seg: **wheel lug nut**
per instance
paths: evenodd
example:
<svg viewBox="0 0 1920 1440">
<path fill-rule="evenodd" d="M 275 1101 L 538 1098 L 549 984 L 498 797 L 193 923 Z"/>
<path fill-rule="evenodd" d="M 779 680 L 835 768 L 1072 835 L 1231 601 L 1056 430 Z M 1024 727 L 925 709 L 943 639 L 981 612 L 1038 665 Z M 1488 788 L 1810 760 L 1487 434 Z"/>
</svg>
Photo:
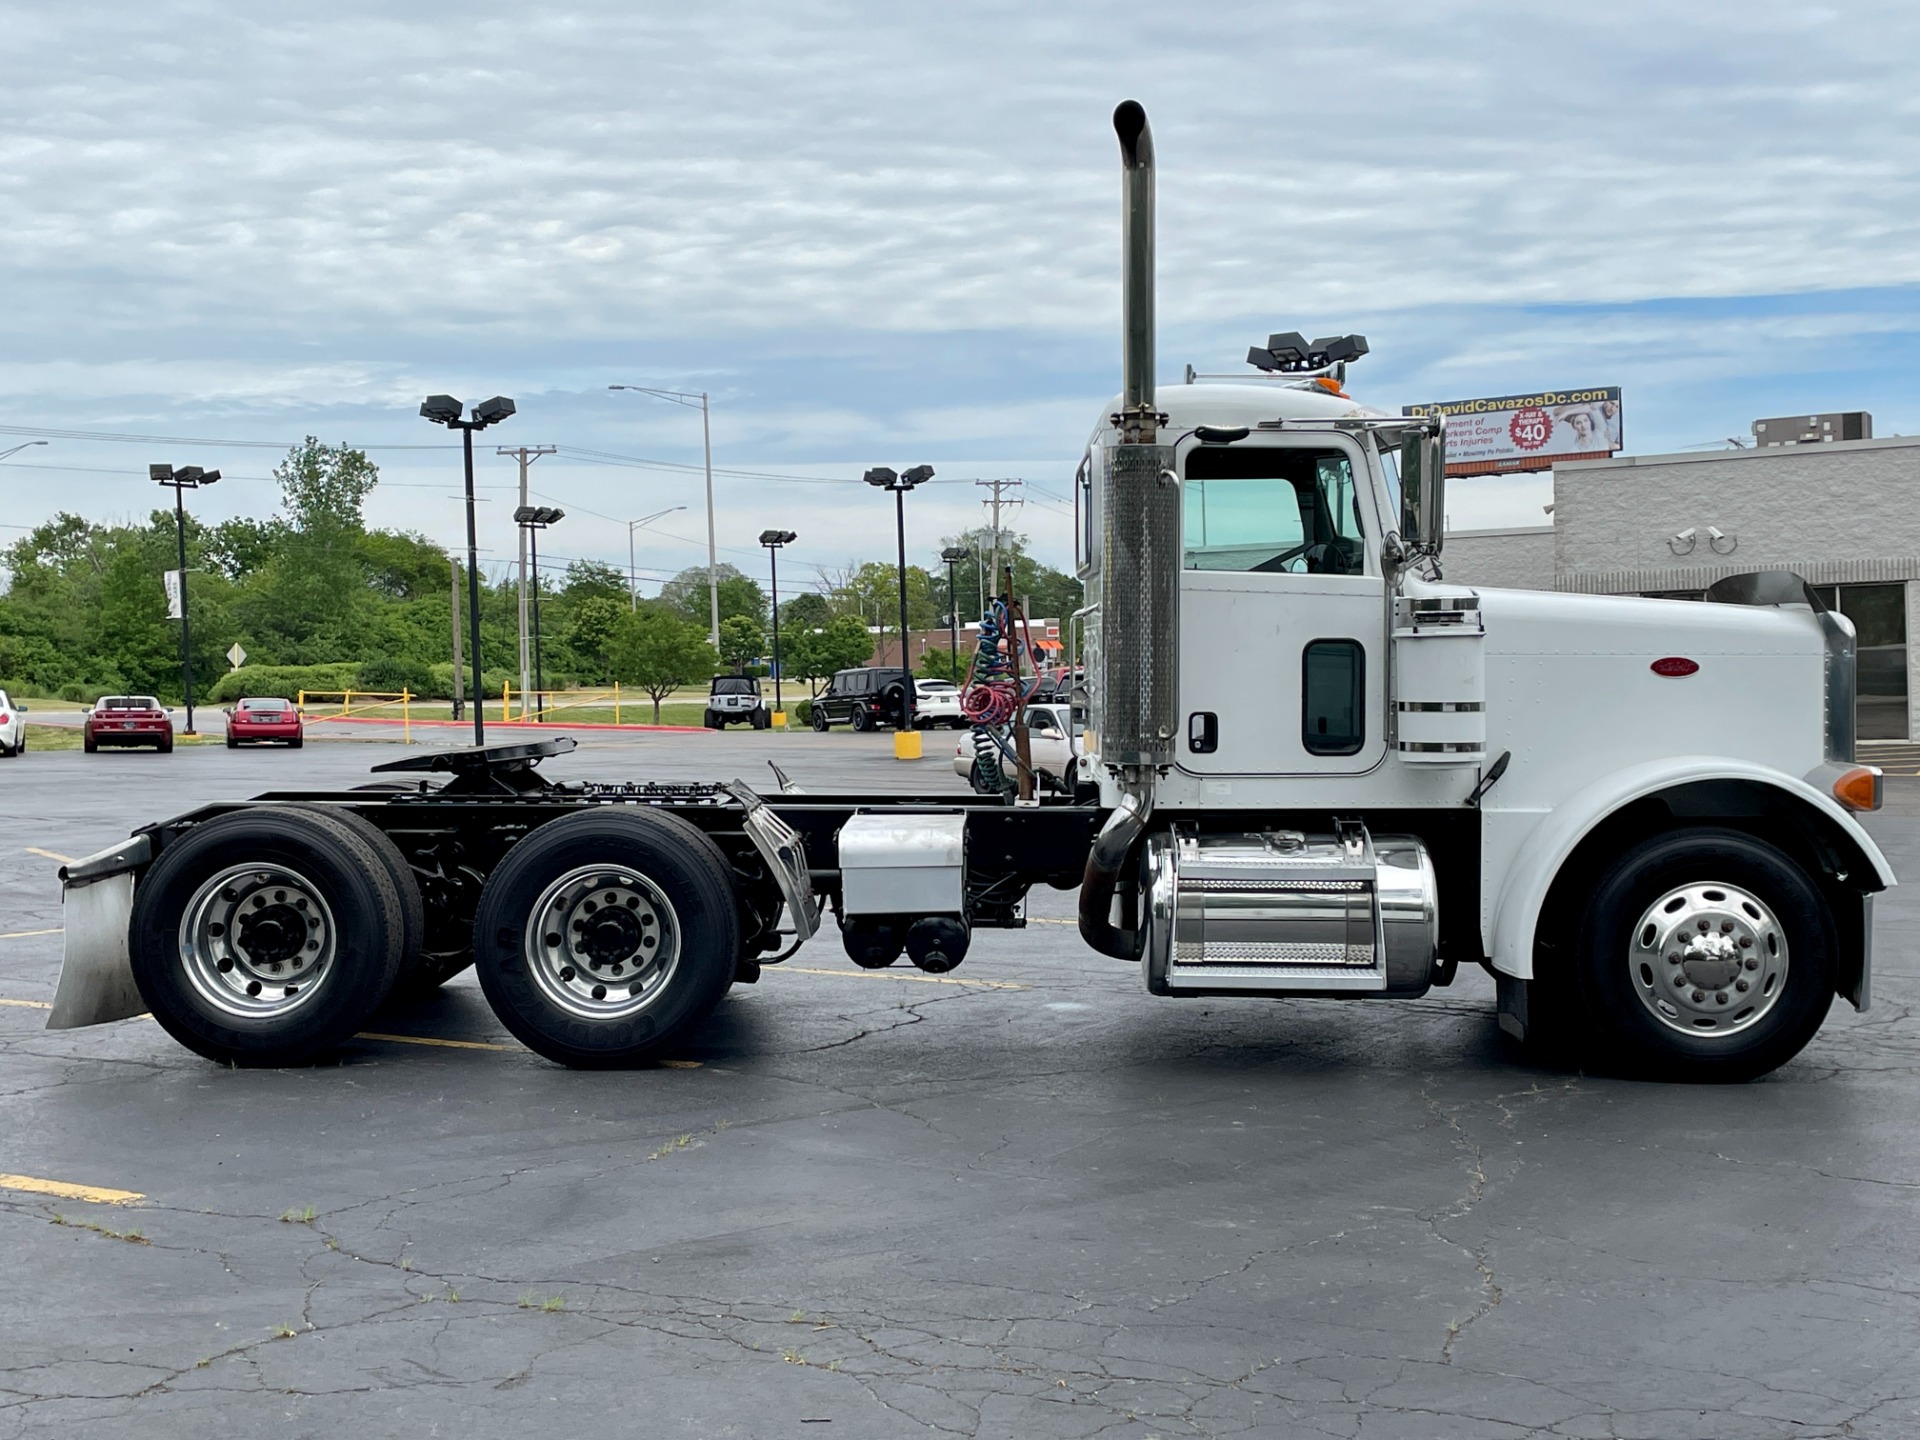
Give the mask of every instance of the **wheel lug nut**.
<svg viewBox="0 0 1920 1440">
<path fill-rule="evenodd" d="M 1728 934 L 1732 933 L 1734 927 L 1731 921 L 1723 921 L 1720 927 L 1722 934 Z"/>
<path fill-rule="evenodd" d="M 623 972 L 623 964 L 620 962 L 613 962 L 610 968 L 612 974 L 619 975 Z"/>
<path fill-rule="evenodd" d="M 1715 999 L 1718 1004 L 1724 1005 L 1728 1003 L 1730 998 L 1727 992 L 1721 991 L 1716 993 Z"/>
<path fill-rule="evenodd" d="M 1750 982 L 1743 978 L 1735 981 L 1735 989 L 1743 994 L 1750 989 Z"/>
<path fill-rule="evenodd" d="M 1759 961 L 1757 957 L 1749 957 L 1744 963 L 1746 969 L 1751 971 L 1759 969 Z"/>
<path fill-rule="evenodd" d="M 1698 931 L 1703 934 L 1710 930 L 1710 922 L 1701 919 L 1697 924 Z"/>
<path fill-rule="evenodd" d="M 1753 944 L 1753 940 L 1751 936 L 1742 935 L 1738 943 L 1741 949 L 1750 949 Z"/>
<path fill-rule="evenodd" d="M 1694 1003 L 1703 1003 L 1706 997 L 1704 992 L 1700 990 L 1694 990 L 1691 994 L 1691 998 Z"/>
</svg>

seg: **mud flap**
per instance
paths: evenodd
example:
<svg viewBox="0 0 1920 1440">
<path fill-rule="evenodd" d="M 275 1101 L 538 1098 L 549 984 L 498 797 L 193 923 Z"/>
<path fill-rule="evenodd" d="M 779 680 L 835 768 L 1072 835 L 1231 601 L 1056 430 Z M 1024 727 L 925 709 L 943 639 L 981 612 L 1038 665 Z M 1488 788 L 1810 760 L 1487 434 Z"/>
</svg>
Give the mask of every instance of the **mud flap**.
<svg viewBox="0 0 1920 1440">
<path fill-rule="evenodd" d="M 134 874 L 124 873 L 66 890 L 63 907 L 65 933 L 63 964 L 47 1028 L 54 1030 L 76 1028 L 124 1019 L 144 1012 L 146 1007 L 134 983 L 128 948 L 128 932 L 134 889 Z"/>
</svg>

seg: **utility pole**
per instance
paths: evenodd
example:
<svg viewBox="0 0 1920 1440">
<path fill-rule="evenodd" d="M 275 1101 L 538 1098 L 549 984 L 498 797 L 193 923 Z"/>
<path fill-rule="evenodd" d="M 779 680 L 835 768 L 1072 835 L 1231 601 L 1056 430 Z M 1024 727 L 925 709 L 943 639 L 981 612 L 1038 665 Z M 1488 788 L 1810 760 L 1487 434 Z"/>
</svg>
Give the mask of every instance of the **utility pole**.
<svg viewBox="0 0 1920 1440">
<path fill-rule="evenodd" d="M 1003 505 L 1010 509 L 1017 507 L 1025 502 L 1016 498 L 1003 498 L 1003 492 L 1022 486 L 1023 481 L 1019 479 L 976 480 L 977 487 L 991 489 L 992 499 L 981 502 L 991 508 L 990 564 L 987 573 L 994 576 L 997 584 L 1000 576 L 999 558 L 1001 534 L 1001 512 Z"/>
<path fill-rule="evenodd" d="M 519 531 L 518 578 L 518 652 L 521 695 L 528 693 L 530 680 L 529 657 L 528 543 L 528 532 L 523 528 Z M 497 455 L 516 457 L 519 467 L 519 509 L 529 508 L 529 467 L 532 462 L 543 456 L 556 453 L 556 446 L 495 447 Z"/>
</svg>

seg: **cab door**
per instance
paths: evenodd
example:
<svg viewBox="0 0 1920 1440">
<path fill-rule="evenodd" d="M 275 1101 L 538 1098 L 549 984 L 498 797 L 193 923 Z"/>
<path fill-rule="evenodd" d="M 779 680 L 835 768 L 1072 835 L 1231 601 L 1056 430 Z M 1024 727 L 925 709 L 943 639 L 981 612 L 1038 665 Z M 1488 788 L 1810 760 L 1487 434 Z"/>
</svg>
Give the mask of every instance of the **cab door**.
<svg viewBox="0 0 1920 1440">
<path fill-rule="evenodd" d="M 1386 750 L 1385 595 L 1366 452 L 1345 435 L 1329 433 L 1256 435 L 1230 445 L 1187 444 L 1181 457 L 1183 516 L 1180 631 L 1181 769 L 1204 775 L 1313 775 L 1361 773 L 1380 763 Z"/>
</svg>

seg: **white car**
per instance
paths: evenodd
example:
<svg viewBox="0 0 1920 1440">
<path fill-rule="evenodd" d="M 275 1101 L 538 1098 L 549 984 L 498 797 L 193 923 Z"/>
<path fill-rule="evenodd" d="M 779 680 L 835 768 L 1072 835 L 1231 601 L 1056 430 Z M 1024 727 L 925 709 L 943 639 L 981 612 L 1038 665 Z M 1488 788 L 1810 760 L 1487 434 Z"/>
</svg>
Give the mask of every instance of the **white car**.
<svg viewBox="0 0 1920 1440">
<path fill-rule="evenodd" d="M 965 727 L 966 723 L 960 707 L 960 690 L 953 682 L 940 679 L 916 679 L 915 722 L 916 728 L 931 728 L 945 726 L 956 729 Z"/>
<path fill-rule="evenodd" d="M 1071 707 L 1067 704 L 1030 704 L 1026 711 L 1032 760 L 1035 770 L 1049 777 L 1061 787 L 1072 788 L 1076 760 L 1084 754 L 1083 737 L 1074 726 Z M 968 781 L 977 792 L 988 793 L 976 769 L 978 762 L 973 738 L 970 734 L 958 743 L 953 763 L 955 773 Z M 1012 760 L 1002 757 L 1002 768 L 1011 777 L 1017 772 Z"/>
<path fill-rule="evenodd" d="M 24 752 L 26 748 L 26 734 L 24 712 L 26 707 L 15 705 L 5 690 L 0 690 L 0 757 L 10 757 Z"/>
</svg>

